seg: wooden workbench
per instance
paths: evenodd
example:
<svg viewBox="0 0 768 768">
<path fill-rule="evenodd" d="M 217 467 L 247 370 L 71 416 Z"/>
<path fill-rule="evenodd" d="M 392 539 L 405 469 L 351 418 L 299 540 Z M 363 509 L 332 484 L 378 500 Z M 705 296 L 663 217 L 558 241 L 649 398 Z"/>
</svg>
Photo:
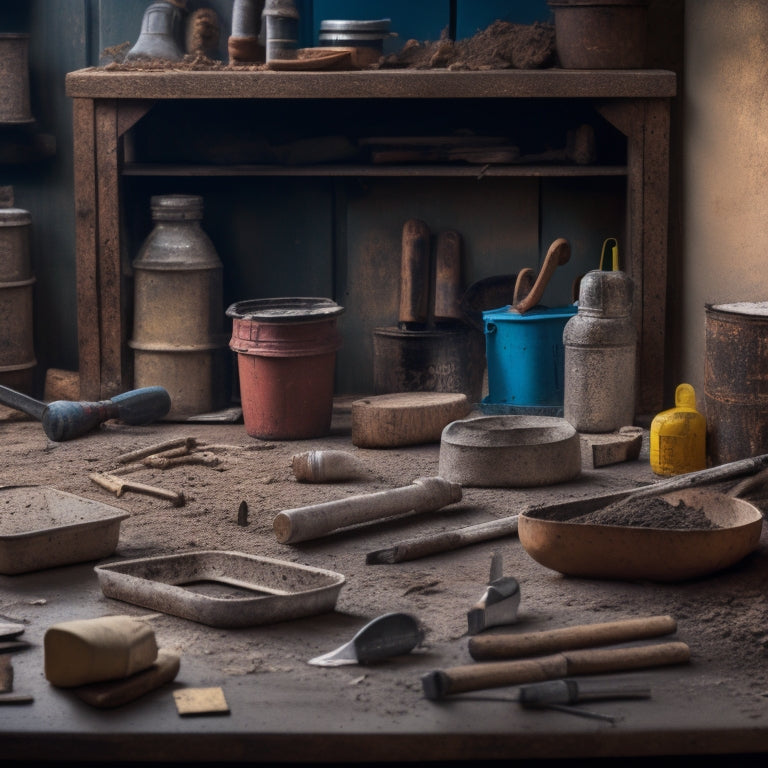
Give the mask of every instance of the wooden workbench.
<svg viewBox="0 0 768 768">
<path fill-rule="evenodd" d="M 564 577 L 534 562 L 515 535 L 393 565 L 366 565 L 365 554 L 407 538 L 503 517 L 534 503 L 543 504 L 606 493 L 654 481 L 645 447 L 639 460 L 584 472 L 578 481 L 538 489 L 465 488 L 462 503 L 444 510 L 368 526 L 294 547 L 277 543 L 269 525 L 275 510 L 400 485 L 438 471 L 438 445 L 358 452 L 374 478 L 350 484 L 310 485 L 294 482 L 288 469 L 292 455 L 307 448 L 307 441 L 260 444 L 247 436 L 241 425 L 184 425 L 114 426 L 67 443 L 51 444 L 35 421 L 0 425 L 13 483 L 42 483 L 120 507 L 131 515 L 123 522 L 117 552 L 102 562 L 170 553 L 175 538 L 184 549 L 232 549 L 343 572 L 346 578 L 335 612 L 255 627 L 225 630 L 162 614 L 151 619 L 160 646 L 181 654 L 181 671 L 174 682 L 114 710 L 97 710 L 45 680 L 43 642 L 46 629 L 59 621 L 118 614 L 144 616 L 150 610 L 103 596 L 91 562 L 0 577 L 0 618 L 24 623 L 29 649 L 12 654 L 15 692 L 32 694 L 33 704 L 2 707 L 0 734 L 3 760 L 47 762 L 263 764 L 426 763 L 614 758 L 623 766 L 632 757 L 731 755 L 732 764 L 744 765 L 747 754 L 768 752 L 768 703 L 765 670 L 768 531 L 755 552 L 731 569 L 683 583 L 624 582 Z M 466 612 L 482 594 L 493 552 L 502 551 L 505 574 L 517 577 L 522 592 L 518 622 L 486 633 L 534 631 L 654 615 L 671 615 L 679 624 L 675 638 L 691 647 L 691 664 L 598 676 L 602 682 L 649 687 L 649 700 L 602 701 L 580 706 L 617 719 L 615 723 L 560 712 L 523 710 L 515 701 L 516 687 L 496 688 L 434 702 L 423 697 L 421 677 L 432 670 L 469 663 Z M 183 481 L 191 493 L 180 509 L 139 493 L 112 498 L 87 478 L 125 451 L 190 434 L 207 442 L 231 447 L 226 472 L 201 467 L 195 483 L 191 466 L 166 471 L 150 482 L 170 488 Z M 306 661 L 347 641 L 368 619 L 394 609 L 414 613 L 428 630 L 422 649 L 375 666 L 311 667 Z M 231 713 L 193 718 L 178 716 L 171 693 L 176 689 L 222 687 Z M 353 450 L 348 431 L 335 428 L 331 436 L 311 442 L 311 448 Z M 252 525 L 240 528 L 235 521 L 241 499 L 247 499 Z"/>
<path fill-rule="evenodd" d="M 128 388 L 126 354 L 128 305 L 121 262 L 121 177 L 125 174 L 192 175 L 206 173 L 273 176 L 479 176 L 480 167 L 468 165 L 397 166 L 335 165 L 281 168 L 258 166 L 212 169 L 133 166 L 124 162 L 124 137 L 159 102 L 214 100 L 268 102 L 274 108 L 281 103 L 327 101 L 330 106 L 350 99 L 370 103 L 383 100 L 450 100 L 465 112 L 481 100 L 586 101 L 626 137 L 626 166 L 549 165 L 545 166 L 503 165 L 482 168 L 483 175 L 569 177 L 611 175 L 626 176 L 626 269 L 637 285 L 634 314 L 639 336 L 637 413 L 656 413 L 662 406 L 666 302 L 668 198 L 669 102 L 676 92 L 676 75 L 667 71 L 586 71 L 564 70 L 458 72 L 413 70 L 344 72 L 196 71 L 138 71 L 89 68 L 67 74 L 66 91 L 73 100 L 79 361 L 81 396 L 87 399 L 110 397 Z"/>
</svg>

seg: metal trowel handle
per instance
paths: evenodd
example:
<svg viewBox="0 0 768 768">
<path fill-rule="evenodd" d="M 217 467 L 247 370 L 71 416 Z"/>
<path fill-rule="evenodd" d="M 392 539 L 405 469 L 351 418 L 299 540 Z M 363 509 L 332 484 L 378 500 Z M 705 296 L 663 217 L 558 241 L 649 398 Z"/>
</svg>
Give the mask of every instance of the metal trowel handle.
<svg viewBox="0 0 768 768">
<path fill-rule="evenodd" d="M 119 419 L 128 424 L 135 425 L 147 424 L 165 416 L 170 409 L 171 402 L 169 394 L 164 388 L 157 386 L 147 387 L 126 392 L 111 399 L 97 402 L 59 400 L 47 404 L 4 386 L 0 386 L 0 403 L 19 410 L 41 421 L 45 432 L 49 439 L 57 442 L 69 440 L 83 435 L 109 419 Z"/>
</svg>

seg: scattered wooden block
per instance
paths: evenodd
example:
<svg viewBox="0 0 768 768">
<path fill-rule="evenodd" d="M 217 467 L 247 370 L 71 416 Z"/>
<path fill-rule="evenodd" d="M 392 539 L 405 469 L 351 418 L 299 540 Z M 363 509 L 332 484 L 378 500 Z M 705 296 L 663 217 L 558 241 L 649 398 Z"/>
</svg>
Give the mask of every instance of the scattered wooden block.
<svg viewBox="0 0 768 768">
<path fill-rule="evenodd" d="M 146 669 L 124 679 L 90 684 L 71 689 L 80 699 L 95 707 L 102 708 L 110 708 L 119 706 L 134 700 L 147 693 L 175 679 L 180 667 L 180 657 L 176 654 L 161 650 L 158 654 L 156 662 Z"/>
<path fill-rule="evenodd" d="M 582 469 L 594 469 L 613 464 L 637 459 L 641 448 L 643 431 L 641 427 L 623 427 L 619 430 L 614 432 L 597 434 L 580 433 Z"/>
<path fill-rule="evenodd" d="M 351 440 L 354 445 L 365 448 L 385 448 L 426 443 L 439 442 L 444 427 L 451 422 L 466 417 L 472 408 L 465 394 L 458 393 L 416 392 L 404 392 L 379 395 L 361 399 L 352 403 L 352 425 Z"/>
<path fill-rule="evenodd" d="M 217 687 L 209 688 L 190 688 L 174 691 L 174 697 L 179 715 L 183 716 L 213 714 L 229 714 L 229 709 L 222 688 Z"/>
</svg>

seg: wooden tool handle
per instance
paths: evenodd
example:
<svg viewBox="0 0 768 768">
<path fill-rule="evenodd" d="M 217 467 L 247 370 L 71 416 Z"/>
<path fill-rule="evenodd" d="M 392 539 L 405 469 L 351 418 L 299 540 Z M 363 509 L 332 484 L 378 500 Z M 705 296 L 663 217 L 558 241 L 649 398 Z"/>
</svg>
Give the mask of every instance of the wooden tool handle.
<svg viewBox="0 0 768 768">
<path fill-rule="evenodd" d="M 567 661 L 567 675 L 586 675 L 687 663 L 690 658 L 690 650 L 686 643 L 680 642 L 671 642 L 651 645 L 622 648 L 596 648 L 568 651 L 561 654 Z"/>
<path fill-rule="evenodd" d="M 366 564 L 389 564 L 409 560 L 456 549 L 479 542 L 516 534 L 518 529 L 518 515 L 444 532 L 435 533 L 400 541 L 389 548 L 369 552 L 366 556 Z"/>
<path fill-rule="evenodd" d="M 673 633 L 678 629 L 675 619 L 670 616 L 653 616 L 649 617 L 586 625 L 581 625 L 546 631 L 515 634 L 503 634 L 472 637 L 469 641 L 469 652 L 474 660 L 494 660 L 518 658 L 558 652 L 574 649 L 593 647 L 650 638 Z"/>
<path fill-rule="evenodd" d="M 273 527 L 277 540 L 284 544 L 291 544 L 321 537 L 347 527 L 386 519 L 404 514 L 435 510 L 460 500 L 462 496 L 461 486 L 438 477 L 416 479 L 411 485 L 368 494 L 355 495 L 332 501 L 281 511 L 274 518 Z"/>
<path fill-rule="evenodd" d="M 557 267 L 568 262 L 570 258 L 570 244 L 563 238 L 558 238 L 551 245 L 546 255 L 544 262 L 531 291 L 528 295 L 513 307 L 514 311 L 521 313 L 528 311 L 538 304 L 551 277 Z"/>
<path fill-rule="evenodd" d="M 687 663 L 690 658 L 690 649 L 682 641 L 662 644 L 613 649 L 595 649 L 577 650 L 537 658 L 511 661 L 488 662 L 433 671 L 422 677 L 423 694 L 430 699 L 437 699 L 447 695 L 510 685 L 518 685 L 547 680 L 573 675 L 584 675 Z"/>
<path fill-rule="evenodd" d="M 417 219 L 412 219 L 405 222 L 402 234 L 401 269 L 399 321 L 402 324 L 427 324 L 429 312 L 429 289 L 430 267 L 429 253 L 430 247 L 430 233 L 426 223 Z"/>
<path fill-rule="evenodd" d="M 436 670 L 426 674 L 422 678 L 423 691 L 426 698 L 436 700 L 448 695 L 484 689 L 537 682 L 563 677 L 567 675 L 567 661 L 561 654 L 533 660 L 522 660 L 511 662 L 491 662 L 480 664 L 460 666 L 442 670 Z"/>
<path fill-rule="evenodd" d="M 461 235 L 455 231 L 446 231 L 438 234 L 436 244 L 434 317 L 436 321 L 455 320 L 463 318 L 460 304 L 461 300 Z"/>
</svg>

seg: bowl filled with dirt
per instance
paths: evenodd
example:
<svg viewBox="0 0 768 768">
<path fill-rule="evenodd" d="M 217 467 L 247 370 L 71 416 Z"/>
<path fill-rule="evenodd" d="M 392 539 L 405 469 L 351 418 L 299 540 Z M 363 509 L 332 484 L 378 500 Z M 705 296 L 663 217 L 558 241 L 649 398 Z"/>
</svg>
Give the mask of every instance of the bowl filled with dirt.
<svg viewBox="0 0 768 768">
<path fill-rule="evenodd" d="M 690 488 L 657 496 L 635 496 L 619 494 L 568 502 L 555 506 L 524 511 L 518 519 L 518 536 L 526 552 L 535 560 L 546 567 L 565 575 L 587 578 L 673 582 L 705 577 L 736 564 L 758 547 L 763 521 L 761 510 L 747 501 L 714 490 Z"/>
</svg>

